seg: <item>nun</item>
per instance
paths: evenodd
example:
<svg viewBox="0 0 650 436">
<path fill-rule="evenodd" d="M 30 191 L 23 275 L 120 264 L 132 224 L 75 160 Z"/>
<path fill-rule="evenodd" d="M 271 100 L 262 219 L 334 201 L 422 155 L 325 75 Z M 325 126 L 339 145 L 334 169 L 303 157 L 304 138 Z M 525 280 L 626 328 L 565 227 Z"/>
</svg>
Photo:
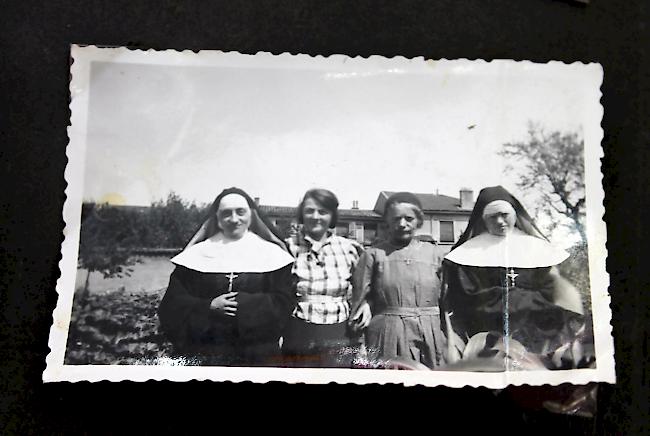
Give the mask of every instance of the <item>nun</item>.
<svg viewBox="0 0 650 436">
<path fill-rule="evenodd" d="M 188 358 L 197 359 L 200 364 L 235 366 L 264 366 L 276 364 L 279 358 L 279 344 L 281 332 L 295 305 L 291 269 L 294 260 L 273 228 L 260 213 L 255 203 L 247 193 L 237 188 L 229 188 L 219 194 L 210 208 L 208 217 L 181 253 L 170 260 L 176 265 L 159 308 L 159 317 L 161 329 L 173 343 L 176 353 Z"/>
<path fill-rule="evenodd" d="M 460 339 L 454 343 L 456 357 L 461 357 L 464 346 L 471 338 L 488 333 L 520 344 L 529 352 L 544 357 L 570 343 L 584 324 L 582 300 L 578 290 L 559 274 L 557 267 L 569 257 L 568 252 L 553 247 L 540 231 L 519 201 L 501 186 L 482 188 L 472 213 L 467 228 L 443 261 L 443 296 L 448 337 Z"/>
</svg>

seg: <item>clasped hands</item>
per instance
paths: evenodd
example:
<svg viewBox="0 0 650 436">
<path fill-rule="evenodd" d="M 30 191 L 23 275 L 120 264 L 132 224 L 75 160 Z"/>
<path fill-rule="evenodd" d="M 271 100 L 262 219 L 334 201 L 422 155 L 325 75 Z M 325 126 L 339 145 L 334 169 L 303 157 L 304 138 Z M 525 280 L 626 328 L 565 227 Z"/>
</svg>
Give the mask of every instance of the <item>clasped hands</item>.
<svg viewBox="0 0 650 436">
<path fill-rule="evenodd" d="M 215 311 L 220 314 L 233 317 L 236 316 L 237 308 L 238 304 L 236 300 L 237 292 L 231 292 L 220 295 L 212 300 L 210 304 L 210 309 Z"/>
</svg>

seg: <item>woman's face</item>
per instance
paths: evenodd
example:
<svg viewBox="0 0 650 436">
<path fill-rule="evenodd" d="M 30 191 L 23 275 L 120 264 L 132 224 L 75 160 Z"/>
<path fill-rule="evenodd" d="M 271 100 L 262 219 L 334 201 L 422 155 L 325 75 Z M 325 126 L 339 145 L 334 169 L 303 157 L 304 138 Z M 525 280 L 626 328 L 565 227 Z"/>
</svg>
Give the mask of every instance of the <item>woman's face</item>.
<svg viewBox="0 0 650 436">
<path fill-rule="evenodd" d="M 228 194 L 221 199 L 217 212 L 217 217 L 219 228 L 222 229 L 224 236 L 228 239 L 240 239 L 247 232 L 251 222 L 251 210 L 245 198 L 237 194 Z"/>
<path fill-rule="evenodd" d="M 489 203 L 486 207 L 483 219 L 487 229 L 490 234 L 498 236 L 504 236 L 513 230 L 515 226 L 517 216 L 513 208 L 508 204 L 497 204 Z"/>
<path fill-rule="evenodd" d="M 418 226 L 418 219 L 413 205 L 406 203 L 395 203 L 388 210 L 385 217 L 386 224 L 388 225 L 388 231 L 391 243 L 398 245 L 406 245 L 411 242 Z"/>
<path fill-rule="evenodd" d="M 303 204 L 303 221 L 305 233 L 313 239 L 320 241 L 325 234 L 331 223 L 333 218 L 333 212 L 323 207 L 319 202 L 312 198 L 308 197 Z"/>
</svg>

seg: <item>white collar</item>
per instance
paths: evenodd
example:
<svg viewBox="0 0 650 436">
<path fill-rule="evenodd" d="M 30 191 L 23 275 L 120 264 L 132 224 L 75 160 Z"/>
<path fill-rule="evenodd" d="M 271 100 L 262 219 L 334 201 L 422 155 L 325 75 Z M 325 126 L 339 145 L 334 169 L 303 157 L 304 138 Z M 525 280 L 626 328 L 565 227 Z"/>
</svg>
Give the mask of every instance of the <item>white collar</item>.
<svg viewBox="0 0 650 436">
<path fill-rule="evenodd" d="M 320 250 L 324 246 L 331 242 L 331 237 L 332 239 L 333 234 L 331 230 L 326 230 L 325 236 L 322 240 L 318 241 L 307 235 L 304 232 L 301 234 L 302 238 L 312 250 L 316 252 Z"/>
<path fill-rule="evenodd" d="M 509 267 L 530 268 L 554 266 L 566 260 L 569 255 L 566 251 L 554 247 L 545 240 L 529 235 L 516 228 L 505 236 L 496 236 L 486 232 L 470 239 L 446 255 L 445 259 L 461 265 L 484 267 Z"/>
<path fill-rule="evenodd" d="M 190 269 L 206 273 L 255 272 L 267 272 L 279 269 L 293 262 L 293 257 L 278 246 L 263 239 L 254 233 L 249 231 L 241 239 L 234 241 L 225 241 L 221 231 L 208 239 L 191 246 L 170 260 L 175 264 L 184 266 Z"/>
</svg>

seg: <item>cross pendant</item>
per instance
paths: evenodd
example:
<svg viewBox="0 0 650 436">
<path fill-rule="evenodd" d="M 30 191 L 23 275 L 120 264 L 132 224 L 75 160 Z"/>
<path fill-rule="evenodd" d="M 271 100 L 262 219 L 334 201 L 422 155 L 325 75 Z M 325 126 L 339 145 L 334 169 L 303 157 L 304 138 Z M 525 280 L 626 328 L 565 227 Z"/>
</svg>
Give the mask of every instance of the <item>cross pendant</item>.
<svg viewBox="0 0 650 436">
<path fill-rule="evenodd" d="M 229 279 L 228 293 L 232 292 L 232 288 L 233 280 L 239 276 L 237 275 L 236 275 L 232 272 L 225 277 Z"/>
<path fill-rule="evenodd" d="M 411 259 L 407 259 L 409 258 L 405 259 L 405 261 L 406 265 L 410 265 L 411 263 Z"/>
<path fill-rule="evenodd" d="M 518 275 L 520 274 L 516 274 L 513 268 L 511 266 L 510 271 L 508 274 L 505 275 L 510 279 L 510 286 L 516 286 L 515 280 Z"/>
</svg>

